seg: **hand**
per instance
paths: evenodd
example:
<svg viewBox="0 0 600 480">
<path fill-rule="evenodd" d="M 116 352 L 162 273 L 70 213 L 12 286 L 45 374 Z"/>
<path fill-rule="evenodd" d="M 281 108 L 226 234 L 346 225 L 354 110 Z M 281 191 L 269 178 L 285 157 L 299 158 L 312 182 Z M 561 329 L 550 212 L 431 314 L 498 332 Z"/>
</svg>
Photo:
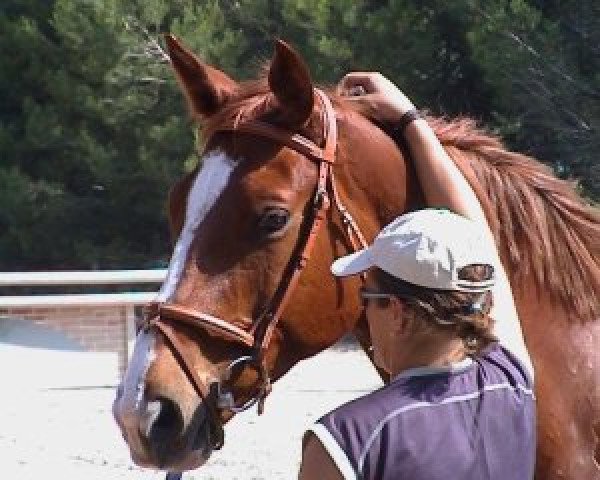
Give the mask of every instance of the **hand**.
<svg viewBox="0 0 600 480">
<path fill-rule="evenodd" d="M 370 117 L 376 120 L 386 123 L 393 123 L 398 122 L 404 113 L 415 108 L 414 104 L 389 80 L 381 74 L 377 72 L 351 72 L 345 76 L 338 84 L 337 89 L 338 94 L 345 97 L 350 101 L 359 103 L 362 110 Z"/>
</svg>

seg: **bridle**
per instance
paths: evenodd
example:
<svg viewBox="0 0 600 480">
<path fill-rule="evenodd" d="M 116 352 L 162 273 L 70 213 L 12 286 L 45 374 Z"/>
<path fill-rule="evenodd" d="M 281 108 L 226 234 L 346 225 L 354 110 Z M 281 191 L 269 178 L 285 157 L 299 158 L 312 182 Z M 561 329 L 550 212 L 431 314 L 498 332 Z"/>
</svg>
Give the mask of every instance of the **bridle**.
<svg viewBox="0 0 600 480">
<path fill-rule="evenodd" d="M 216 131 L 231 131 L 251 134 L 273 140 L 303 155 L 318 165 L 318 179 L 307 223 L 309 229 L 300 234 L 298 246 L 289 261 L 284 274 L 266 309 L 253 322 L 251 327 L 247 330 L 209 314 L 175 304 L 163 303 L 150 303 L 145 310 L 144 328 L 155 327 L 164 335 L 179 364 L 207 409 L 213 428 L 213 448 L 218 449 L 223 445 L 224 437 L 221 419 L 213 405 L 205 399 L 212 395 L 216 395 L 216 405 L 219 409 L 237 413 L 249 408 L 258 402 L 258 414 L 264 410 L 264 401 L 271 389 L 271 381 L 266 359 L 266 354 L 276 327 L 294 291 L 303 270 L 310 258 L 318 233 L 326 219 L 326 215 L 332 200 L 341 217 L 347 235 L 354 250 L 366 247 L 364 236 L 350 214 L 341 202 L 336 188 L 333 169 L 335 162 L 337 143 L 337 124 L 334 110 L 328 97 L 320 89 L 314 89 L 315 97 L 320 101 L 322 108 L 324 144 L 322 148 L 302 135 L 291 133 L 281 128 L 256 120 L 230 124 L 219 127 Z M 221 381 L 216 381 L 207 386 L 199 377 L 176 336 L 172 323 L 181 323 L 200 328 L 218 337 L 243 345 L 251 350 L 251 355 L 244 355 L 232 361 L 221 376 Z M 234 369 L 246 364 L 255 368 L 259 376 L 259 384 L 255 395 L 241 405 L 236 405 L 232 393 L 222 389 L 222 384 L 228 381 Z"/>
</svg>

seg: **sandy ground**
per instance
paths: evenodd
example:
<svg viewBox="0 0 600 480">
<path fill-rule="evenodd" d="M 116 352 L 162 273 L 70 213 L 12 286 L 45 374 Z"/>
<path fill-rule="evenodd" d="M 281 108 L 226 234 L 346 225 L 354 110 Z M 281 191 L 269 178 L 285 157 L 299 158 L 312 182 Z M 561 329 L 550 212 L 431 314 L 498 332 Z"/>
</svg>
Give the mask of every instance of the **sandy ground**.
<svg viewBox="0 0 600 480">
<path fill-rule="evenodd" d="M 46 480 L 63 479 L 110 480 L 114 479 L 147 480 L 164 479 L 164 473 L 141 469 L 132 464 L 126 447 L 112 420 L 110 411 L 113 394 L 113 388 L 93 388 L 62 390 L 47 390 L 33 388 L 9 388 L 0 394 L 0 453 L 1 463 L 0 478 L 14 480 Z M 225 448 L 214 454 L 206 465 L 195 471 L 184 474 L 184 480 L 201 479 L 205 480 L 262 479 L 277 480 L 295 478 L 300 460 L 301 436 L 306 427 L 321 415 L 337 405 L 370 391 L 382 383 L 362 352 L 346 345 L 339 345 L 297 366 L 275 385 L 273 392 L 267 401 L 265 415 L 257 416 L 254 410 L 240 415 L 227 424 Z"/>
</svg>

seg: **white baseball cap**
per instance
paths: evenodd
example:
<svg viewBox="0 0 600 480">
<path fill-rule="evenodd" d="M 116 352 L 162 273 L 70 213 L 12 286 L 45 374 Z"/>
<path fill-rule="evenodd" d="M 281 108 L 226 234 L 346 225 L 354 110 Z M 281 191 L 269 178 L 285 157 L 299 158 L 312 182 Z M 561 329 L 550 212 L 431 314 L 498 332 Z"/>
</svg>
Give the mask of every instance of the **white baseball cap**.
<svg viewBox="0 0 600 480">
<path fill-rule="evenodd" d="M 424 209 L 400 216 L 384 228 L 376 237 L 369 247 L 338 259 L 331 266 L 332 273 L 337 276 L 348 276 L 363 272 L 373 267 L 377 267 L 397 278 L 421 286 L 434 289 L 474 292 L 483 292 L 488 290 L 495 284 L 495 278 L 479 281 L 470 281 L 457 278 L 459 271 L 466 266 L 476 264 L 487 264 L 497 269 L 498 257 L 496 248 L 491 237 L 482 226 L 462 216 L 446 210 L 436 209 Z"/>
</svg>

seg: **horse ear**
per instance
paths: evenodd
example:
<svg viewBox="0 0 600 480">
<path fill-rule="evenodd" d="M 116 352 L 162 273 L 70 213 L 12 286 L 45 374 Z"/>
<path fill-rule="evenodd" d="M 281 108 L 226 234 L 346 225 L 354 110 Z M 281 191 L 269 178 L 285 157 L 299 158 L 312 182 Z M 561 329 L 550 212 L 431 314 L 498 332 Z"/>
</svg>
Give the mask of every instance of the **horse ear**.
<svg viewBox="0 0 600 480">
<path fill-rule="evenodd" d="M 187 98 L 193 115 L 204 117 L 212 115 L 218 111 L 231 95 L 237 86 L 236 82 L 224 73 L 201 62 L 196 55 L 182 45 L 177 38 L 168 33 L 165 38 L 172 66 L 183 91 Z"/>
<path fill-rule="evenodd" d="M 287 44 L 281 40 L 277 40 L 275 46 L 275 54 L 270 66 L 268 78 L 270 89 L 274 94 L 282 111 L 282 120 L 289 125 L 300 126 L 306 122 L 312 112 L 314 104 L 314 95 L 313 86 L 308 67 L 299 54 Z"/>
</svg>

